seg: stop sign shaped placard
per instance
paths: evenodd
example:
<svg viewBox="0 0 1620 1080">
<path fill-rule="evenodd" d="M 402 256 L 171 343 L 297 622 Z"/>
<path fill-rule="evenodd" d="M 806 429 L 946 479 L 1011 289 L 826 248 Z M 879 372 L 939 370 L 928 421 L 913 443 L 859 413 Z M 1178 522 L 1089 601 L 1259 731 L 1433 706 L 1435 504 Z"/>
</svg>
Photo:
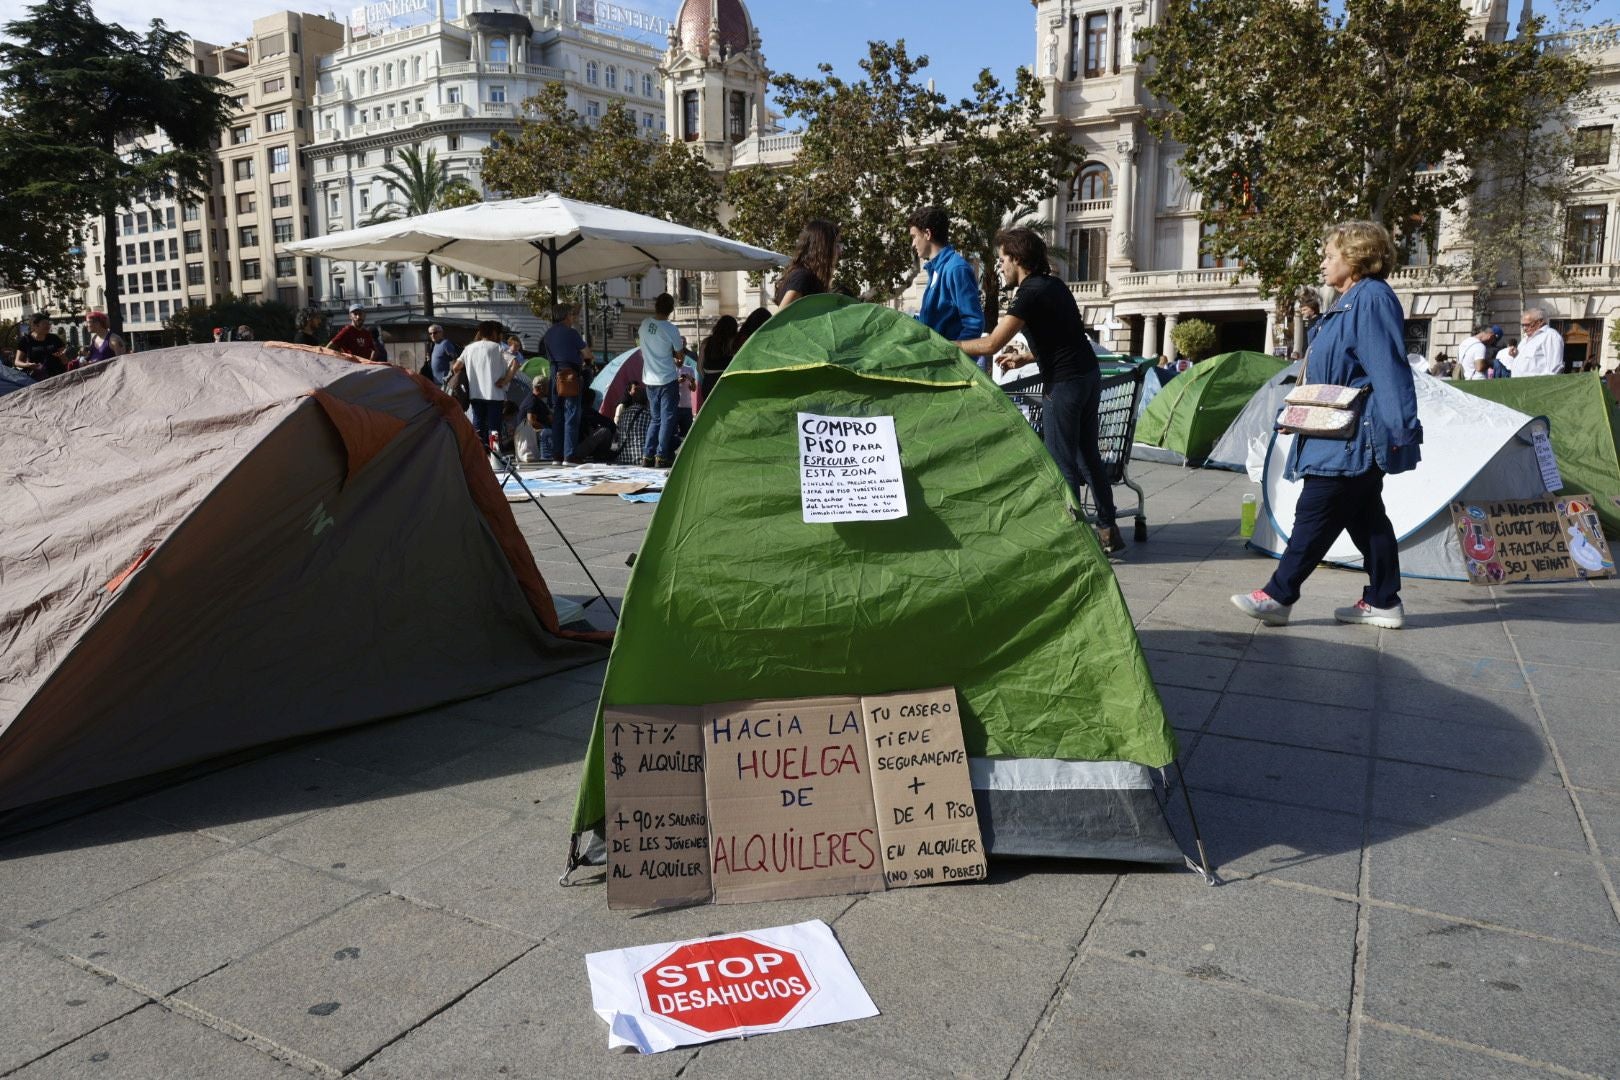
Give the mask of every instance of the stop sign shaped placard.
<svg viewBox="0 0 1620 1080">
<path fill-rule="evenodd" d="M 698 1033 L 714 1036 L 773 1029 L 785 1023 L 818 991 L 808 966 L 794 949 L 759 942 L 743 934 L 682 944 L 639 972 L 637 980 L 647 1011 Z"/>
</svg>

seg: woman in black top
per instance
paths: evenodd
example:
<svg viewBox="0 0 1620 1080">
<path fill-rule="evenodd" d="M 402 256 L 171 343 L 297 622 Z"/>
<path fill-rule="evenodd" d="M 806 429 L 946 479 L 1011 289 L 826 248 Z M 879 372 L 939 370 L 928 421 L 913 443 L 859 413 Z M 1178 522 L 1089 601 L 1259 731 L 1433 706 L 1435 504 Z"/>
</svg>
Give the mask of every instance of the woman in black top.
<svg viewBox="0 0 1620 1080">
<path fill-rule="evenodd" d="M 799 235 L 793 256 L 778 282 L 774 298 L 779 309 L 784 309 L 801 296 L 827 292 L 831 284 L 841 246 L 838 226 L 827 220 L 816 218 L 808 221 Z"/>
<path fill-rule="evenodd" d="M 701 388 L 702 400 L 706 401 L 715 384 L 728 365 L 735 351 L 739 325 L 735 316 L 725 315 L 718 320 L 704 344 L 700 364 Z"/>
<path fill-rule="evenodd" d="M 1046 446 L 1077 498 L 1081 483 L 1092 489 L 1100 541 L 1108 552 L 1122 551 L 1126 544 L 1116 525 L 1114 500 L 1098 445 L 1099 432 L 1100 370 L 1073 295 L 1064 283 L 1051 274 L 1045 241 L 1029 228 L 1003 230 L 996 238 L 1002 282 L 1018 289 L 1012 304 L 989 335 L 958 343 L 969 356 L 995 355 L 1021 330 L 1030 344 L 1047 390 L 1042 424 Z M 997 361 L 1005 371 L 1029 362 L 1028 357 L 1006 356 Z"/>
<path fill-rule="evenodd" d="M 19 336 L 13 363 L 16 368 L 25 372 L 36 381 L 64 373 L 66 368 L 65 343 L 51 331 L 51 319 L 47 313 L 35 313 L 30 320 L 30 332 Z"/>
</svg>

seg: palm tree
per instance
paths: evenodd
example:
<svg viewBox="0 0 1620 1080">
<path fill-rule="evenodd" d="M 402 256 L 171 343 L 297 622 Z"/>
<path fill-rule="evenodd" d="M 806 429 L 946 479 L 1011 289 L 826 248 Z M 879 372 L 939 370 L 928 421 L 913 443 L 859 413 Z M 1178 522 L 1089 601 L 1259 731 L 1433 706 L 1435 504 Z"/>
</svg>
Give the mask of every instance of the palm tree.
<svg viewBox="0 0 1620 1080">
<path fill-rule="evenodd" d="M 430 148 L 424 155 L 418 145 L 401 149 L 396 160 L 385 166 L 383 180 L 388 198 L 373 210 L 361 224 L 370 225 L 478 202 L 482 198 L 467 180 L 449 175 L 447 165 L 437 159 L 436 151 Z M 434 315 L 430 260 L 423 258 L 418 265 L 425 315 L 430 320 Z"/>
</svg>

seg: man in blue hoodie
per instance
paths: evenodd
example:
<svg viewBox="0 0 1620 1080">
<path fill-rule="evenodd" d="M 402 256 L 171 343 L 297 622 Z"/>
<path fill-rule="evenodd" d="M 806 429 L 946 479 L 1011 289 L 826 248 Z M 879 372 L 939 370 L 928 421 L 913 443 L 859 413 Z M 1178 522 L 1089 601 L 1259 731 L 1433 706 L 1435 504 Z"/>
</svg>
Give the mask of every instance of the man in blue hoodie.
<svg viewBox="0 0 1620 1080">
<path fill-rule="evenodd" d="M 913 248 L 930 276 L 917 318 L 931 329 L 952 342 L 976 338 L 982 335 L 984 323 L 979 284 L 970 265 L 949 242 L 949 216 L 939 207 L 928 207 L 915 212 L 908 220 L 908 230 Z M 986 357 L 977 361 L 983 369 L 989 363 Z"/>
</svg>

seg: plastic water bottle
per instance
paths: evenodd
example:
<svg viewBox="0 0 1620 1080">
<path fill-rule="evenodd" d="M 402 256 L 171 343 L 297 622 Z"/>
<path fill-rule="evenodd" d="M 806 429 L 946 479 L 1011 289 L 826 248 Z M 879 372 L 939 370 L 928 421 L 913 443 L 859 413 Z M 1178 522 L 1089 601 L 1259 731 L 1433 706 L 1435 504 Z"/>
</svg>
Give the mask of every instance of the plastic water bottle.
<svg viewBox="0 0 1620 1080">
<path fill-rule="evenodd" d="M 1257 518 L 1257 500 L 1255 495 L 1251 493 L 1242 497 L 1240 524 L 1240 536 L 1247 538 L 1252 538 Z"/>
</svg>

